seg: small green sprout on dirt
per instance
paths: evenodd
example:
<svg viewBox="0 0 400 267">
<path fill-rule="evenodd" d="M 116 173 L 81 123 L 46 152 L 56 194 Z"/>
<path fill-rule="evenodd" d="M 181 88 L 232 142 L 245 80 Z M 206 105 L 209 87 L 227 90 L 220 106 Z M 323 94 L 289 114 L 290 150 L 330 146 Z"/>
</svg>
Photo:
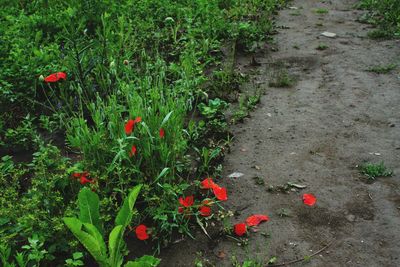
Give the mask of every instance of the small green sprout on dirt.
<svg viewBox="0 0 400 267">
<path fill-rule="evenodd" d="M 368 37 L 372 39 L 386 39 L 391 37 L 391 33 L 385 30 L 379 29 L 374 29 L 376 30 L 369 31 L 367 34 Z"/>
<path fill-rule="evenodd" d="M 207 118 L 210 119 L 215 118 L 222 114 L 223 110 L 224 110 L 228 107 L 228 103 L 218 98 L 214 98 L 216 99 L 211 99 L 208 101 L 208 105 L 203 103 L 198 104 L 198 108 L 201 114 Z"/>
<path fill-rule="evenodd" d="M 290 212 L 289 210 L 285 208 L 282 208 L 277 211 L 278 216 L 283 217 L 290 217 Z"/>
<path fill-rule="evenodd" d="M 316 48 L 316 49 L 321 51 L 325 50 L 329 48 L 328 45 L 327 45 L 323 43 L 319 44 Z"/>
<path fill-rule="evenodd" d="M 253 177 L 253 178 L 256 185 L 264 186 L 265 184 L 265 182 L 263 178 L 258 176 L 257 176 Z"/>
<path fill-rule="evenodd" d="M 299 10 L 297 10 L 295 11 L 290 13 L 289 15 L 294 16 L 300 16 L 301 14 Z"/>
<path fill-rule="evenodd" d="M 281 69 L 275 73 L 275 77 L 273 77 L 273 80 L 269 82 L 269 86 L 273 87 L 277 87 L 281 88 L 286 87 L 291 87 L 295 82 L 295 81 L 294 77 L 291 76 L 286 69 Z"/>
<path fill-rule="evenodd" d="M 373 180 L 378 177 L 386 177 L 391 176 L 393 175 L 393 171 L 389 170 L 384 164 L 383 162 L 377 164 L 373 163 L 367 163 L 360 165 L 360 172 L 365 175 L 366 175 L 369 180 Z"/>
<path fill-rule="evenodd" d="M 249 95 L 251 96 L 246 95 L 242 95 L 239 99 L 239 108 L 234 112 L 233 117 L 233 122 L 241 121 L 245 118 L 249 116 L 250 111 L 253 111 L 256 107 L 256 106 L 260 101 L 261 96 L 261 92 L 257 91 L 254 95 Z"/>
<path fill-rule="evenodd" d="M 316 8 L 318 9 L 314 9 L 313 11 L 318 14 L 325 14 L 329 13 L 329 10 L 324 8 Z"/>
<path fill-rule="evenodd" d="M 396 69 L 397 65 L 395 64 L 390 64 L 386 65 L 378 65 L 370 67 L 367 71 L 372 72 L 379 74 L 387 74 L 391 72 L 392 70 Z"/>
</svg>

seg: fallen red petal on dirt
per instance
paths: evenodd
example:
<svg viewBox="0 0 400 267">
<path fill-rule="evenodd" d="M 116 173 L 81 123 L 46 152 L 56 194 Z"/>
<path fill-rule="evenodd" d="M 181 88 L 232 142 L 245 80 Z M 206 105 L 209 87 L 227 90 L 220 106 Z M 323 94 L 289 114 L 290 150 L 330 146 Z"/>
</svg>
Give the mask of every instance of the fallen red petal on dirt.
<svg viewBox="0 0 400 267">
<path fill-rule="evenodd" d="M 311 206 L 315 205 L 317 199 L 316 198 L 313 194 L 303 194 L 303 203 L 309 206 Z"/>
<path fill-rule="evenodd" d="M 184 198 L 180 197 L 179 200 L 179 202 L 182 206 L 187 207 L 189 207 L 193 205 L 194 201 L 194 197 L 192 196 L 188 196 Z"/>
<path fill-rule="evenodd" d="M 247 218 L 246 221 L 247 226 L 256 226 L 260 224 L 260 223 L 264 221 L 268 221 L 269 219 L 269 217 L 265 215 L 252 215 Z"/>
<path fill-rule="evenodd" d="M 244 223 L 239 223 L 234 225 L 234 231 L 237 236 L 243 236 L 246 232 L 247 231 L 246 224 Z"/>
<path fill-rule="evenodd" d="M 226 201 L 228 199 L 227 194 L 226 188 L 221 187 L 217 186 L 213 187 L 213 190 L 214 194 L 218 200 L 222 201 Z"/>
<path fill-rule="evenodd" d="M 207 206 L 204 206 L 200 207 L 199 211 L 202 216 L 207 217 L 211 215 L 211 208 Z"/>
<path fill-rule="evenodd" d="M 142 224 L 138 226 L 137 226 L 135 230 L 136 235 L 139 240 L 146 240 L 150 237 L 149 236 L 147 233 L 147 226 L 146 226 Z"/>
</svg>

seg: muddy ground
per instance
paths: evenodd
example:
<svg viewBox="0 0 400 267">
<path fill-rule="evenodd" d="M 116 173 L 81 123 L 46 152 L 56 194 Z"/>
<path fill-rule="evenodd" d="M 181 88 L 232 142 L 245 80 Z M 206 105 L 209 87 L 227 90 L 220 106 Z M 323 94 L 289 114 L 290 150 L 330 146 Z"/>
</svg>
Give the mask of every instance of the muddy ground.
<svg viewBox="0 0 400 267">
<path fill-rule="evenodd" d="M 261 65 L 253 79 L 266 90 L 259 106 L 244 123 L 233 126 L 235 138 L 231 153 L 227 155 L 224 165 L 224 178 L 217 182 L 227 187 L 229 198 L 225 205 L 226 209 L 236 211 L 238 215 L 232 218 L 232 223 L 240 222 L 252 214 L 268 214 L 271 220 L 260 225 L 258 233 L 250 233 L 248 245 L 240 248 L 235 241 L 225 238 L 209 241 L 200 231 L 194 240 L 180 242 L 163 252 L 161 266 L 193 266 L 196 259 L 202 260 L 204 266 L 232 266 L 232 255 L 240 260 L 251 259 L 266 263 L 272 256 L 277 256 L 277 264 L 312 254 L 332 242 L 331 246 L 315 256 L 310 261 L 297 263 L 290 266 L 400 266 L 400 73 L 399 68 L 386 75 L 365 71 L 372 66 L 400 63 L 400 44 L 398 40 L 377 41 L 366 38 L 371 26 L 356 22 L 363 12 L 352 8 L 356 1 L 344 0 L 325 1 L 297 0 L 289 4 L 299 9 L 286 9 L 281 11 L 277 19 L 279 34 L 275 36 L 278 50 L 274 52 L 269 47 L 257 54 L 256 59 Z M 394 171 L 394 176 L 375 179 L 374 183 L 366 183 L 356 166 L 365 161 L 383 162 Z M 270 79 L 276 74 L 276 66 L 284 66 L 288 73 L 296 77 L 296 82 L 291 88 L 274 88 L 269 86 Z M 308 185 L 306 189 L 282 193 L 266 190 L 271 186 L 285 185 L 288 181 Z M 313 193 L 319 199 L 314 207 L 305 206 L 301 200 L 302 193 Z M 238 59 L 237 67 L 243 69 L 251 62 L 249 57 Z M 233 171 L 245 173 L 241 178 L 226 178 Z M 336 33 L 336 38 L 327 38 L 320 34 L 325 31 Z M 329 14 L 317 14 L 316 8 L 327 8 Z M 315 49 L 322 43 L 329 47 L 322 51 Z"/>
</svg>

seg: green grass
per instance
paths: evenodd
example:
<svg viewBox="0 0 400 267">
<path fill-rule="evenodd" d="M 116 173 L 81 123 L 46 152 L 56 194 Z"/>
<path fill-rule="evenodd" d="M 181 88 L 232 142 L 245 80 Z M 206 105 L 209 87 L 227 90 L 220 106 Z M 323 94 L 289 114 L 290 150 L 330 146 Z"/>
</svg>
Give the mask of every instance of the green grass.
<svg viewBox="0 0 400 267">
<path fill-rule="evenodd" d="M 325 50 L 329 48 L 329 46 L 323 43 L 319 44 L 316 48 L 316 49 L 321 51 Z"/>
<path fill-rule="evenodd" d="M 269 86 L 274 87 L 282 88 L 286 87 L 290 87 L 294 85 L 295 81 L 295 78 L 289 74 L 287 70 L 285 69 L 281 69 L 277 71 L 276 71 L 273 78 L 272 79 L 269 83 Z"/>
<path fill-rule="evenodd" d="M 372 30 L 367 33 L 367 36 L 372 39 L 386 39 L 391 37 L 392 35 L 392 33 L 387 30 L 381 29 L 374 29 L 376 30 Z"/>
<path fill-rule="evenodd" d="M 378 177 L 386 177 L 391 176 L 393 175 L 393 171 L 389 170 L 384 164 L 383 162 L 379 163 L 365 163 L 361 165 L 360 166 L 360 172 L 368 178 L 368 179 L 373 180 Z"/>
<path fill-rule="evenodd" d="M 318 14 L 328 14 L 329 12 L 329 10 L 324 8 L 319 8 L 315 9 L 312 11 Z"/>
<path fill-rule="evenodd" d="M 370 12 L 362 17 L 363 21 L 377 25 L 379 29 L 369 32 L 368 35 L 370 38 L 377 39 L 396 37 L 400 37 L 400 5 L 398 0 L 361 0 L 358 5 L 359 8 L 365 9 Z"/>
<path fill-rule="evenodd" d="M 379 74 L 387 74 L 391 72 L 392 71 L 397 68 L 397 64 L 393 64 L 394 63 L 390 64 L 384 65 L 379 65 L 373 66 L 367 69 L 369 72 L 373 72 Z"/>
</svg>

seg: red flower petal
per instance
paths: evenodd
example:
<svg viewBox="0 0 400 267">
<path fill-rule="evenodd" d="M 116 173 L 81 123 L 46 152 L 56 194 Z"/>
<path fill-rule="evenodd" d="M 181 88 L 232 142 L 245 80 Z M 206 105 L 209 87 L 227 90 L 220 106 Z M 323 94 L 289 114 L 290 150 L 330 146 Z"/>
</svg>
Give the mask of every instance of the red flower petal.
<svg viewBox="0 0 400 267">
<path fill-rule="evenodd" d="M 317 199 L 316 198 L 313 194 L 303 194 L 303 203 L 309 206 L 313 206 L 316 202 Z"/>
<path fill-rule="evenodd" d="M 212 178 L 208 177 L 210 178 L 205 178 L 201 183 L 201 188 L 204 189 L 213 189 L 215 187 L 220 187 L 215 183 L 213 182 Z"/>
<path fill-rule="evenodd" d="M 164 138 L 165 134 L 165 131 L 162 127 L 159 131 L 159 134 L 160 138 Z"/>
<path fill-rule="evenodd" d="M 66 80 L 67 76 L 66 73 L 62 72 L 58 72 L 57 75 L 59 79 L 61 79 Z"/>
<path fill-rule="evenodd" d="M 256 226 L 260 224 L 260 223 L 264 221 L 268 221 L 269 219 L 269 217 L 265 215 L 252 215 L 246 219 L 246 222 L 247 226 Z"/>
<path fill-rule="evenodd" d="M 79 173 L 74 173 L 71 175 L 75 178 L 79 178 L 83 175 L 82 174 L 78 172 Z"/>
<path fill-rule="evenodd" d="M 135 230 L 136 235 L 139 240 L 145 240 L 149 238 L 149 235 L 147 233 L 147 226 L 146 226 L 142 224 L 138 226 L 137 226 Z"/>
<path fill-rule="evenodd" d="M 221 187 L 217 186 L 216 186 L 212 188 L 214 189 L 213 190 L 214 194 L 218 200 L 222 201 L 226 201 L 228 199 L 227 197 L 227 193 L 226 188 Z"/>
<path fill-rule="evenodd" d="M 142 119 L 139 115 L 139 117 L 136 117 L 134 121 L 134 123 L 139 123 L 143 120 Z"/>
<path fill-rule="evenodd" d="M 178 208 L 178 213 L 180 213 L 180 214 L 184 212 L 184 208 L 180 206 Z"/>
<path fill-rule="evenodd" d="M 131 134 L 134 128 L 135 121 L 133 120 L 128 120 L 128 121 L 125 125 L 125 132 L 127 135 Z"/>
<path fill-rule="evenodd" d="M 131 157 L 137 154 L 137 149 L 135 145 L 133 145 L 129 154 L 130 158 Z"/>
<path fill-rule="evenodd" d="M 94 181 L 87 178 L 88 177 L 82 176 L 80 178 L 80 182 L 83 186 L 84 185 L 88 183 L 93 183 Z"/>
<path fill-rule="evenodd" d="M 247 230 L 246 228 L 246 224 L 244 223 L 239 223 L 234 225 L 234 231 L 237 236 L 241 236 L 245 234 Z"/>
<path fill-rule="evenodd" d="M 205 217 L 207 217 L 211 215 L 211 208 L 207 206 L 201 206 L 199 210 L 201 215 Z"/>
<path fill-rule="evenodd" d="M 187 196 L 187 197 L 183 199 L 182 197 L 179 198 L 179 202 L 182 206 L 187 207 L 189 207 L 193 205 L 194 201 L 194 197 L 192 196 Z"/>
<path fill-rule="evenodd" d="M 53 83 L 59 81 L 61 79 L 66 80 L 67 75 L 65 74 L 67 73 L 62 72 L 59 72 L 51 74 L 50 75 L 44 78 L 44 81 L 49 83 Z"/>
</svg>

